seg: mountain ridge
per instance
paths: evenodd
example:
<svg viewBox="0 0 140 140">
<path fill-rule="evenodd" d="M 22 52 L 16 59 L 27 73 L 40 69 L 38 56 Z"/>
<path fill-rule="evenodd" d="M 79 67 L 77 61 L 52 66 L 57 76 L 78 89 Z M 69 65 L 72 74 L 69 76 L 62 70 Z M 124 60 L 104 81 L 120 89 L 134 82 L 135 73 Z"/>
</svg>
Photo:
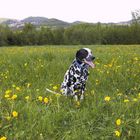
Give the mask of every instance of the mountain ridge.
<svg viewBox="0 0 140 140">
<path fill-rule="evenodd" d="M 37 16 L 35 17 L 32 16 L 28 17 L 24 19 L 20 20 L 7 18 L 0 18 L 0 24 L 9 26 L 11 28 L 20 28 L 25 27 L 23 26 L 27 23 L 30 23 L 36 26 L 36 27 L 45 26 L 58 28 L 56 27 L 64 27 L 64 28 L 68 27 L 72 25 L 75 25 L 83 23 L 88 23 L 90 22 L 76 21 L 72 22 L 72 23 L 61 20 L 54 18 L 49 18 Z M 114 22 L 110 23 L 101 23 L 104 24 L 109 24 L 124 25 L 130 25 L 132 21 L 122 21 L 124 22 L 112 23 Z M 92 23 L 90 24 L 94 24 L 96 23 Z"/>
</svg>

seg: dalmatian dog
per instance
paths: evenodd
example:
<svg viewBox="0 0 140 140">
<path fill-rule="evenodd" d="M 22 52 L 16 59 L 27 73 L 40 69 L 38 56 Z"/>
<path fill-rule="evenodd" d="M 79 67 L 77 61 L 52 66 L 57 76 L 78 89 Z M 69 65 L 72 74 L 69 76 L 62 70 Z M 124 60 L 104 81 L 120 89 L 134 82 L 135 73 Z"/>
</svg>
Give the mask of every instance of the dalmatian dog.
<svg viewBox="0 0 140 140">
<path fill-rule="evenodd" d="M 64 80 L 61 85 L 61 93 L 66 96 L 70 96 L 74 97 L 76 101 L 84 99 L 84 93 L 86 85 L 86 82 L 88 78 L 89 73 L 88 71 L 89 67 L 93 68 L 95 67 L 95 63 L 94 65 L 93 61 L 95 58 L 92 53 L 92 51 L 88 48 L 85 48 L 78 50 L 76 54 L 76 57 L 72 63 L 69 68 L 66 72 L 64 78 Z"/>
</svg>

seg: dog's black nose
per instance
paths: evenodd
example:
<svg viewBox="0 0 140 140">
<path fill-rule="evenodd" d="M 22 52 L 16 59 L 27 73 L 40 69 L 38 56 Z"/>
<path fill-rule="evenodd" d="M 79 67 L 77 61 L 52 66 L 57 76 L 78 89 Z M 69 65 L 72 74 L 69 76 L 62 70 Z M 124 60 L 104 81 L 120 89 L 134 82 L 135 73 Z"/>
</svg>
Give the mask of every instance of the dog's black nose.
<svg viewBox="0 0 140 140">
<path fill-rule="evenodd" d="M 94 55 L 93 57 L 92 55 L 92 62 L 95 58 Z"/>
</svg>

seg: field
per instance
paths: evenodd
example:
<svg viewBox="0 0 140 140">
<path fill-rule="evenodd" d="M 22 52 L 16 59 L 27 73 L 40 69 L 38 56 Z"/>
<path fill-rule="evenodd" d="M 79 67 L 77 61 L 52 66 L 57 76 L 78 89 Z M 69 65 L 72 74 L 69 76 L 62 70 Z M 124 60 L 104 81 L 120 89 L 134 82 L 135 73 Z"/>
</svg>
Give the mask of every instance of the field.
<svg viewBox="0 0 140 140">
<path fill-rule="evenodd" d="M 0 48 L 0 140 L 79 140 L 139 140 L 140 138 L 140 61 L 140 45 L 103 46 L 97 45 L 95 46 L 52 46 L 24 47 L 6 47 Z M 85 100 L 81 102 L 77 102 L 70 98 L 67 98 L 59 94 L 56 95 L 46 92 L 45 88 L 49 88 L 55 91 L 59 92 L 60 85 L 63 80 L 63 76 L 74 58 L 77 49 L 87 47 L 91 48 L 96 58 L 95 63 L 97 68 L 93 69 L 90 69 L 90 73 L 87 85 L 87 90 L 85 93 Z"/>
</svg>

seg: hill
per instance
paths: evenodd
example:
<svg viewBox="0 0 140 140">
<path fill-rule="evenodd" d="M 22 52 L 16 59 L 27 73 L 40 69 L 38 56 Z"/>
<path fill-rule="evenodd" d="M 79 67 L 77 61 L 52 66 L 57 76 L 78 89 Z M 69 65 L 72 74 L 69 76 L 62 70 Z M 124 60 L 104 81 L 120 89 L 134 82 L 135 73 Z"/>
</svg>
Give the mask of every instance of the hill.
<svg viewBox="0 0 140 140">
<path fill-rule="evenodd" d="M 7 25 L 11 28 L 17 29 L 19 28 L 23 28 L 23 27 L 26 23 L 30 23 L 36 26 L 36 27 L 45 26 L 57 28 L 57 27 L 61 27 L 65 28 L 71 26 L 71 25 L 75 25 L 83 23 L 89 23 L 87 22 L 79 21 L 75 21 L 71 23 L 67 22 L 54 18 L 49 18 L 51 19 L 44 17 L 34 17 L 30 16 L 32 17 L 28 17 L 22 20 L 11 19 L 1 18 L 0 19 L 0 24 Z M 130 25 L 132 22 L 132 20 L 128 21 L 124 21 L 116 23 L 102 23 L 100 24 L 111 25 L 109 24 L 113 25 L 111 24 L 120 25 Z M 94 24 L 96 23 L 91 23 Z"/>
<path fill-rule="evenodd" d="M 53 18 L 49 19 L 44 17 L 30 17 L 26 18 L 22 20 L 17 20 L 9 19 L 1 21 L 1 24 L 6 25 L 7 25 L 12 28 L 22 28 L 26 23 L 30 23 L 36 26 L 37 27 L 41 26 L 44 25 L 42 26 L 57 27 L 67 27 L 71 24 L 70 23 L 60 20 Z"/>
</svg>

